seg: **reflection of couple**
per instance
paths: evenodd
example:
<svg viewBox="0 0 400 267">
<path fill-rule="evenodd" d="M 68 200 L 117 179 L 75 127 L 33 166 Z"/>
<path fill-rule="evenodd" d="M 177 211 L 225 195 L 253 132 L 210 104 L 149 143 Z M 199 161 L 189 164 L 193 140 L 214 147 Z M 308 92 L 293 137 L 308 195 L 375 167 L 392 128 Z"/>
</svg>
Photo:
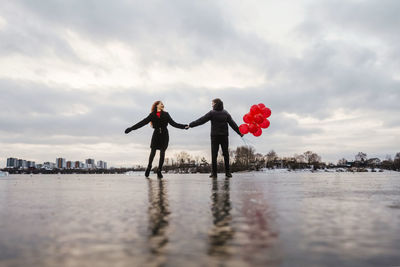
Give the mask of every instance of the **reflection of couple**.
<svg viewBox="0 0 400 267">
<path fill-rule="evenodd" d="M 211 141 L 212 163 L 212 172 L 210 177 L 215 178 L 217 177 L 217 158 L 219 146 L 221 146 L 224 158 L 226 177 L 232 177 L 230 172 L 228 146 L 229 146 L 228 135 L 228 125 L 241 136 L 242 136 L 237 125 L 232 119 L 229 113 L 223 109 L 223 103 L 219 98 L 212 100 L 212 105 L 213 109 L 202 117 L 197 120 L 192 122 L 188 125 L 176 123 L 171 117 L 168 112 L 164 112 L 164 104 L 160 101 L 156 101 L 151 108 L 151 113 L 143 120 L 125 130 L 126 134 L 133 130 L 138 129 L 149 123 L 154 129 L 151 142 L 151 151 L 147 168 L 145 174 L 146 178 L 149 176 L 156 150 L 160 150 L 160 157 L 157 172 L 158 179 L 163 177 L 161 172 L 164 161 L 165 153 L 168 146 L 169 138 L 167 127 L 169 123 L 174 127 L 182 129 L 187 129 L 201 125 L 211 120 Z"/>
<path fill-rule="evenodd" d="M 156 181 L 148 179 L 148 235 L 148 246 L 151 253 L 149 260 L 150 265 L 163 266 L 168 265 L 168 257 L 171 229 L 171 217 L 172 211 L 169 204 L 168 189 L 169 185 L 167 180 L 160 179 Z M 233 248 L 229 242 L 234 238 L 235 232 L 232 225 L 232 214 L 231 216 L 232 204 L 230 198 L 230 179 L 226 178 L 224 181 L 212 180 L 211 195 L 211 205 L 212 225 L 208 232 L 208 249 L 207 251 L 210 256 L 228 258 L 232 253 Z"/>
</svg>

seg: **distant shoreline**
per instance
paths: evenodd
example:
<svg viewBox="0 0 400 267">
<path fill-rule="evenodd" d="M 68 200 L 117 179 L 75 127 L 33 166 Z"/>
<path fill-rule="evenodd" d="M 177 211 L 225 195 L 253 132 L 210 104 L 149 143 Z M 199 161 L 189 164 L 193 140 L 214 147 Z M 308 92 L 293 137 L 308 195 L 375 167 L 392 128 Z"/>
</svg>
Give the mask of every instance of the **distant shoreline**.
<svg viewBox="0 0 400 267">
<path fill-rule="evenodd" d="M 251 172 L 260 173 L 272 174 L 277 173 L 327 173 L 399 173 L 399 171 L 393 170 L 389 170 L 378 168 L 343 168 L 333 168 L 319 169 L 315 170 L 311 168 L 299 169 L 275 168 L 267 169 L 269 168 L 264 168 L 257 170 L 248 170 L 234 172 L 238 174 L 243 173 L 253 173 Z M 56 175 L 65 174 L 69 175 L 96 174 L 114 174 L 135 175 L 144 173 L 144 170 L 137 170 L 120 169 L 116 170 L 108 170 L 104 172 L 99 170 L 95 171 L 81 172 L 62 171 L 42 172 L 29 172 L 29 170 L 17 170 L 14 172 L 10 172 L 7 170 L 3 170 L 3 174 L 22 175 Z M 199 174 L 203 173 L 205 174 L 208 172 L 191 172 L 184 170 L 186 171 L 174 171 L 164 172 L 167 174 Z"/>
</svg>

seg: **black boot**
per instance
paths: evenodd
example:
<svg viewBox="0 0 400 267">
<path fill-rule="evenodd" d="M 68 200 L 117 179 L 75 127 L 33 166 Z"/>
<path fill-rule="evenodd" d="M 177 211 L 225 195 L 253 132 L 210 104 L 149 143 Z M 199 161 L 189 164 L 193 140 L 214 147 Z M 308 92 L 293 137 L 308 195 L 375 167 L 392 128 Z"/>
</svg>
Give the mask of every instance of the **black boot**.
<svg viewBox="0 0 400 267">
<path fill-rule="evenodd" d="M 148 178 L 151 170 L 151 166 L 148 166 L 145 172 L 145 177 Z"/>
<path fill-rule="evenodd" d="M 157 170 L 157 175 L 158 179 L 164 178 L 163 177 L 163 176 L 160 169 Z"/>
<path fill-rule="evenodd" d="M 228 178 L 232 178 L 232 174 L 230 172 L 226 172 L 226 177 Z"/>
<path fill-rule="evenodd" d="M 211 173 L 211 175 L 209 177 L 214 179 L 217 178 L 217 174 Z"/>
</svg>

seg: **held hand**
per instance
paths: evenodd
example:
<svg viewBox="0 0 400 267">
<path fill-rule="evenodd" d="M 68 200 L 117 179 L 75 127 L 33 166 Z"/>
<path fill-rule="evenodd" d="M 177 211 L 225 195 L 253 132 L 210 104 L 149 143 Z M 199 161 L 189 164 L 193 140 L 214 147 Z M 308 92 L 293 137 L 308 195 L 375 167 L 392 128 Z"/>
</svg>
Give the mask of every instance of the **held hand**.
<svg viewBox="0 0 400 267">
<path fill-rule="evenodd" d="M 128 134 L 131 130 L 130 126 L 129 129 L 128 127 L 125 131 L 125 134 Z"/>
<path fill-rule="evenodd" d="M 188 125 L 187 125 L 185 126 L 185 130 L 187 130 L 191 127 Z"/>
</svg>

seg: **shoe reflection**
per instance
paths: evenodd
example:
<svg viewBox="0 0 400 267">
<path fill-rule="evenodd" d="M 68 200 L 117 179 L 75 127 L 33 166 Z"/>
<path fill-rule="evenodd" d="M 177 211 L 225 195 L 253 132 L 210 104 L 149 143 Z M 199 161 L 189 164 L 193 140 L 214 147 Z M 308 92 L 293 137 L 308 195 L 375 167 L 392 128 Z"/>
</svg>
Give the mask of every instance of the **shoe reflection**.
<svg viewBox="0 0 400 267">
<path fill-rule="evenodd" d="M 150 252 L 153 254 L 161 255 L 164 254 L 165 248 L 168 243 L 168 233 L 169 217 L 170 213 L 168 201 L 167 190 L 166 186 L 167 184 L 164 180 L 160 180 L 154 181 L 148 178 L 148 196 L 149 200 L 148 215 L 148 227 L 149 233 L 148 240 Z"/>
<path fill-rule="evenodd" d="M 227 245 L 228 241 L 232 239 L 234 235 L 233 229 L 231 225 L 232 218 L 230 213 L 232 208 L 230 198 L 230 179 L 226 179 L 223 181 L 218 182 L 218 179 L 213 179 L 212 184 L 211 197 L 212 203 L 211 208 L 213 219 L 213 225 L 209 232 L 209 242 L 208 255 L 217 255 L 226 256 L 230 255 L 230 253 Z"/>
</svg>

